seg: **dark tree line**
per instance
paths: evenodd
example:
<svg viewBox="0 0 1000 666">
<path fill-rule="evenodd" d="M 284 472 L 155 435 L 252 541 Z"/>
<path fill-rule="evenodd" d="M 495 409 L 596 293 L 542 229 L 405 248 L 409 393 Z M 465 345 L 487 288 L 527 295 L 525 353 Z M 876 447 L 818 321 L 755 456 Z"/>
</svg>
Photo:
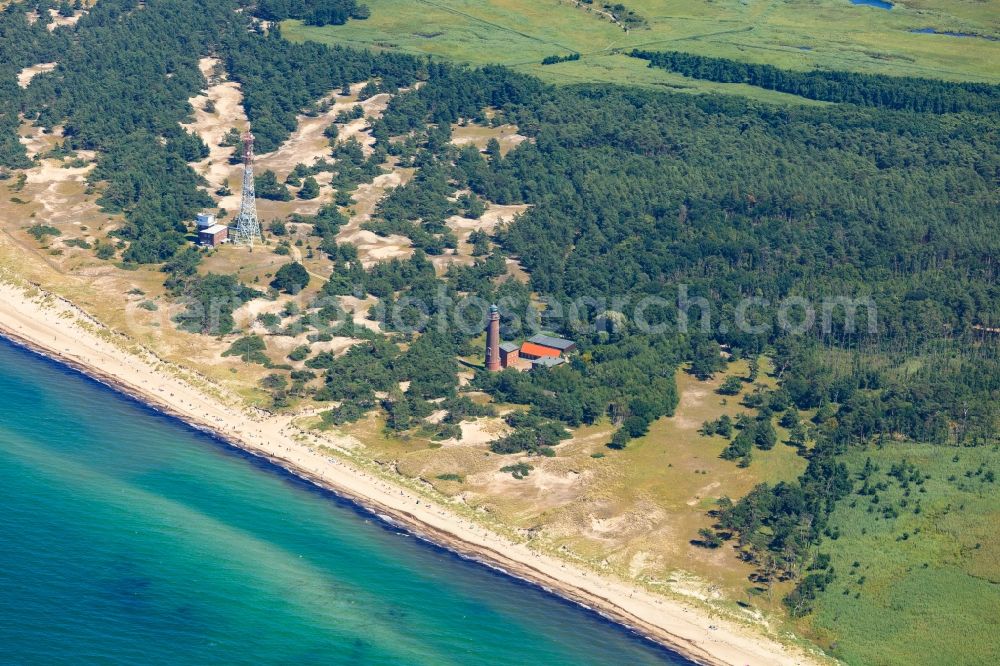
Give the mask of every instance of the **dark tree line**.
<svg viewBox="0 0 1000 666">
<path fill-rule="evenodd" d="M 370 14 L 368 7 L 353 0 L 260 0 L 257 4 L 254 14 L 263 19 L 273 21 L 280 21 L 286 19 L 302 19 L 306 24 L 318 26 L 329 25 L 343 25 L 350 19 L 366 19 Z"/>
<path fill-rule="evenodd" d="M 839 71 L 816 70 L 805 72 L 783 69 L 771 65 L 751 63 L 679 52 L 661 52 L 633 50 L 631 56 L 649 61 L 649 66 L 676 72 L 692 78 L 728 83 L 743 83 L 817 100 L 909 111 L 940 113 L 970 112 L 979 113 L 996 113 L 1000 107 L 1000 86 L 979 83 L 949 82 L 913 77 L 900 77 Z"/>
</svg>

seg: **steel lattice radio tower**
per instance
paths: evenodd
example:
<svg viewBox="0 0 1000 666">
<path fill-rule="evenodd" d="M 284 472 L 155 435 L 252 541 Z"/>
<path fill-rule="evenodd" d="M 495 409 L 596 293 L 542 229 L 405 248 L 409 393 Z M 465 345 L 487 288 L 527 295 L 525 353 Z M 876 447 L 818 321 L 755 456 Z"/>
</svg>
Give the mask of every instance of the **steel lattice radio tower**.
<svg viewBox="0 0 1000 666">
<path fill-rule="evenodd" d="M 240 211 L 236 221 L 235 230 L 233 236 L 233 244 L 244 245 L 252 249 L 254 241 L 263 241 L 256 210 L 253 167 L 253 146 L 254 138 L 249 129 L 241 136 L 243 147 L 243 161 L 244 167 Z"/>
</svg>

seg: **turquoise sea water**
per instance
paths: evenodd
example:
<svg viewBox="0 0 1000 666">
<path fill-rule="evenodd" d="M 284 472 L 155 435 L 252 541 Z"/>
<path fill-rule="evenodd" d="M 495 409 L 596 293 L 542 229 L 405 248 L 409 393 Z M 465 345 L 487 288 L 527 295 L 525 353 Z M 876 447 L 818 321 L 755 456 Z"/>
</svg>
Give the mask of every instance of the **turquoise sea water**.
<svg viewBox="0 0 1000 666">
<path fill-rule="evenodd" d="M 683 664 L 690 663 L 581 608 L 385 526 L 345 502 L 117 394 L 76 373 L 0 340 L 0 663 L 132 663 L 559 664 Z"/>
</svg>

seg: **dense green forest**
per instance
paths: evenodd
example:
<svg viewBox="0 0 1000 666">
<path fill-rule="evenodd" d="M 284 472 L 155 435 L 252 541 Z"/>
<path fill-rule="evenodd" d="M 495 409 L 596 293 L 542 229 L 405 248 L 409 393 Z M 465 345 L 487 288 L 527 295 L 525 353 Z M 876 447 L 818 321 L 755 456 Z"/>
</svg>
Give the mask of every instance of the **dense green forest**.
<svg viewBox="0 0 1000 666">
<path fill-rule="evenodd" d="M 819 71 L 801 72 L 778 68 L 771 65 L 750 63 L 673 51 L 665 52 L 633 50 L 630 56 L 650 61 L 648 66 L 662 68 L 694 78 L 726 83 L 743 83 L 817 100 L 903 110 L 938 113 L 972 112 L 981 113 L 996 113 L 1000 107 L 1000 86 L 977 83 L 954 83 L 914 77 L 895 77 L 839 71 Z"/>
<path fill-rule="evenodd" d="M 792 613 L 804 613 L 833 573 L 812 560 L 834 506 L 855 484 L 840 459 L 851 447 L 907 441 L 944 446 L 995 446 L 1000 428 L 1000 357 L 995 329 L 1000 321 L 998 194 L 1000 124 L 995 87 L 831 72 L 802 74 L 689 56 L 635 54 L 686 74 L 755 84 L 846 104 L 818 108 L 775 107 L 731 97 L 693 96 L 607 86 L 553 87 L 498 66 L 472 69 L 409 56 L 287 43 L 274 26 L 266 35 L 233 2 L 102 0 L 74 26 L 49 32 L 27 24 L 24 4 L 9 5 L 0 18 L 0 92 L 0 159 L 8 169 L 27 165 L 16 134 L 18 112 L 43 128 L 65 127 L 66 147 L 98 150 L 94 180 L 104 208 L 125 213 L 126 263 L 164 263 L 170 292 L 190 305 L 179 324 L 190 331 L 233 332 L 231 309 L 214 330 L 196 305 L 220 294 L 234 294 L 234 305 L 259 295 L 228 276 L 198 276 L 198 252 L 182 250 L 184 221 L 209 201 L 188 161 L 205 147 L 178 127 L 192 112 L 187 101 L 205 86 L 197 59 L 217 54 L 240 87 L 262 153 L 277 147 L 295 127 L 295 116 L 329 92 L 361 81 L 395 95 L 383 117 L 372 124 L 376 153 L 367 159 L 356 142 L 337 141 L 328 163 L 306 168 L 298 178 L 328 169 L 344 194 L 377 174 L 385 157 L 416 169 L 414 178 L 379 202 L 369 229 L 409 236 L 417 250 L 411 258 L 363 267 L 354 247 L 336 242 L 350 197 L 291 221 L 308 223 L 334 268 L 321 296 L 377 295 L 382 334 L 356 325 L 326 299 L 272 318 L 271 335 L 354 336 L 366 340 L 341 356 L 296 349 L 307 370 L 274 369 L 275 407 L 301 395 L 336 404 L 324 419 L 343 424 L 379 406 L 392 432 L 418 429 L 435 438 L 454 437 L 456 422 L 481 410 L 460 394 L 456 356 L 478 355 L 477 330 L 413 328 L 420 318 L 451 320 L 469 296 L 501 304 L 504 338 L 517 339 L 530 329 L 523 316 L 543 302 L 542 328 L 573 338 L 579 348 L 570 363 L 543 372 L 478 374 L 471 385 L 502 401 L 531 406 L 493 450 L 554 455 L 567 427 L 608 419 L 618 427 L 608 446 L 620 450 L 678 404 L 674 373 L 683 363 L 702 379 L 725 369 L 726 358 L 773 356 L 779 388 L 756 395 L 757 421 L 728 426 L 733 464 L 752 464 L 753 449 L 774 446 L 773 424 L 784 419 L 809 467 L 797 482 L 764 487 L 719 508 L 707 544 L 732 538 L 766 581 L 785 576 L 802 581 L 787 603 Z M 515 222 L 477 240 L 477 260 L 439 277 L 427 257 L 456 245 L 443 220 L 456 212 L 477 218 L 486 202 L 531 204 Z M 450 143 L 452 122 L 514 123 L 529 139 L 504 156 L 495 141 L 483 151 Z M 816 324 L 790 333 L 778 304 L 793 296 L 817 309 Z M 870 303 L 853 327 L 839 305 L 823 326 L 821 304 L 832 298 Z M 14 78 L 21 67 L 46 60 L 60 63 L 21 91 Z M 530 276 L 530 286 L 505 278 L 507 257 L 516 257 Z M 444 399 L 450 415 L 432 429 L 424 423 L 435 399 Z M 248 362 L 269 362 L 255 338 L 241 338 Z M 753 297 L 753 331 L 741 324 L 740 304 Z M 277 287 L 293 290 L 303 276 L 289 267 Z M 644 312 L 645 327 L 634 306 L 654 297 L 659 305 Z M 562 315 L 582 301 L 576 322 Z M 696 323 L 684 331 L 682 310 Z"/>
<path fill-rule="evenodd" d="M 672 410 L 668 391 L 652 390 L 665 401 L 648 403 L 641 387 L 600 377 L 607 351 L 628 357 L 623 377 L 654 387 L 658 370 L 686 359 L 702 377 L 719 371 L 719 342 L 739 356 L 771 351 L 777 361 L 780 391 L 757 396 L 758 423 L 739 423 L 733 430 L 733 457 L 749 462 L 752 448 L 774 447 L 772 419 L 799 426 L 793 410 L 816 410 L 817 417 L 797 431 L 799 450 L 810 462 L 799 483 L 760 487 L 744 499 L 720 508 L 710 540 L 736 538 L 745 557 L 759 566 L 761 581 L 803 576 L 787 602 L 792 613 L 803 614 L 834 573 L 819 566 L 806 570 L 815 544 L 826 538 L 826 521 L 836 502 L 851 490 L 853 481 L 838 458 L 852 445 L 908 439 L 943 445 L 996 445 L 1000 370 L 995 337 L 985 330 L 997 322 L 997 133 L 997 114 L 933 114 L 858 107 L 779 109 L 729 99 L 674 96 L 635 90 L 595 87 L 551 90 L 502 70 L 434 71 L 426 87 L 394 101 L 384 119 L 388 134 L 415 129 L 425 122 L 455 122 L 491 105 L 536 139 L 503 158 L 458 150 L 453 179 L 489 201 L 529 203 L 533 206 L 495 239 L 530 272 L 532 288 L 559 301 L 592 298 L 597 316 L 612 296 L 659 296 L 676 303 L 679 285 L 716 307 L 707 337 L 677 334 L 677 312 L 663 310 L 670 334 L 648 335 L 629 323 L 611 330 L 562 328 L 558 331 L 577 340 L 588 360 L 529 376 L 486 375 L 476 384 L 502 400 L 531 404 L 538 413 L 572 424 L 605 413 L 623 425 L 610 445 L 616 448 L 643 433 L 651 420 Z M 798 336 L 783 331 L 774 312 L 760 312 L 755 333 L 741 332 L 733 307 L 750 295 L 774 303 L 791 296 L 813 300 L 833 296 L 870 299 L 877 307 L 851 330 L 841 317 Z M 659 352 L 650 368 L 631 350 L 662 338 L 682 343 L 675 353 Z M 582 410 L 562 413 L 553 405 L 568 395 Z"/>
<path fill-rule="evenodd" d="M 29 22 L 28 13 L 35 7 L 26 3 L 9 3 L 0 12 L 0 170 L 5 167 L 22 168 L 29 165 L 24 148 L 17 139 L 19 116 L 25 105 L 24 92 L 17 84 L 17 74 L 22 69 L 40 62 L 50 62 L 65 48 L 67 41 L 64 31 L 48 31 L 42 21 Z"/>
<path fill-rule="evenodd" d="M 263 19 L 276 22 L 288 18 L 302 19 L 306 24 L 318 26 L 327 25 L 342 25 L 350 19 L 366 19 L 370 13 L 368 7 L 353 0 L 259 0 L 254 11 L 255 15 Z"/>
<path fill-rule="evenodd" d="M 378 77 L 385 91 L 394 91 L 400 86 L 412 83 L 419 77 L 425 65 L 424 61 L 415 57 L 372 53 L 348 49 L 329 48 L 313 43 L 293 44 L 281 38 L 278 30 L 274 27 L 266 38 L 250 32 L 234 30 L 220 43 L 230 77 L 241 84 L 246 112 L 253 126 L 259 152 L 264 153 L 275 149 L 295 128 L 297 114 L 324 95 L 345 85 Z"/>
</svg>

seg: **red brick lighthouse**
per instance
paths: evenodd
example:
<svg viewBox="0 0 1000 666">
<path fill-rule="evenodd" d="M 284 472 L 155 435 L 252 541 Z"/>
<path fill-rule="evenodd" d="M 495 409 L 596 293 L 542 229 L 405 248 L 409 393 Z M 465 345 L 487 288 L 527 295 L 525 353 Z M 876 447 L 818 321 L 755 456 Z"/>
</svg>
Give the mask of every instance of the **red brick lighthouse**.
<svg viewBox="0 0 1000 666">
<path fill-rule="evenodd" d="M 500 347 L 500 317 L 498 308 L 495 304 L 490 306 L 486 330 L 486 342 L 485 363 L 487 371 L 494 372 L 501 370 Z"/>
</svg>

